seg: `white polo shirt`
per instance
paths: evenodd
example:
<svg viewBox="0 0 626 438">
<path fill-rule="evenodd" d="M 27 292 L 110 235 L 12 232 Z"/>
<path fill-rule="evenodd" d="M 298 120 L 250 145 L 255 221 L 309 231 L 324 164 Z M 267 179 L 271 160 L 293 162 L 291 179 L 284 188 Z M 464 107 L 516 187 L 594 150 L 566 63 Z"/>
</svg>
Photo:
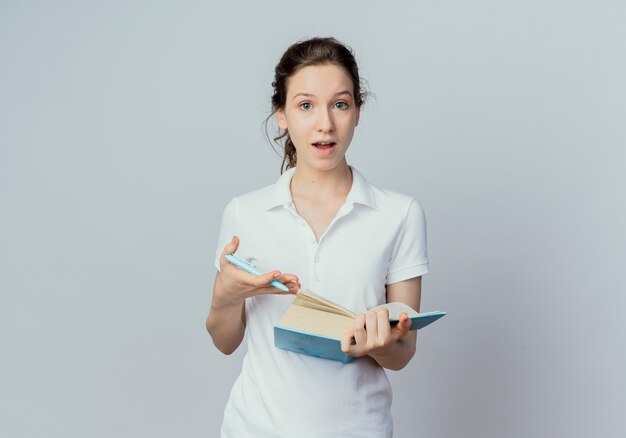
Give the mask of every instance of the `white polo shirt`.
<svg viewBox="0 0 626 438">
<path fill-rule="evenodd" d="M 214 264 L 219 271 L 219 258 L 226 244 L 236 235 L 241 239 L 237 255 L 254 262 L 264 273 L 274 269 L 297 275 L 302 286 L 358 313 L 386 302 L 386 285 L 428 273 L 425 218 L 420 204 L 412 197 L 373 186 L 352 166 L 353 176 L 352 186 L 344 204 L 318 242 L 308 224 L 296 212 L 289 188 L 294 168 L 287 170 L 273 185 L 233 198 L 224 210 Z M 244 438 L 249 437 L 391 437 L 393 427 L 390 409 L 392 398 L 391 388 L 384 369 L 367 356 L 346 364 L 274 348 L 273 328 L 294 298 L 293 295 L 260 295 L 246 300 L 247 325 L 246 329 L 247 347 L 241 373 L 234 384 L 224 414 L 222 437 Z"/>
</svg>

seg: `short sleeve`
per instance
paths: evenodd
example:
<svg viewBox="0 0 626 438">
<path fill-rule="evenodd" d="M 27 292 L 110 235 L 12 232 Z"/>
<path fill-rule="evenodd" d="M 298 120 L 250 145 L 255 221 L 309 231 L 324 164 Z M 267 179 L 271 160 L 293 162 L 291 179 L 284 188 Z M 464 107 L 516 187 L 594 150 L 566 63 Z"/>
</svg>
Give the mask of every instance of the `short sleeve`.
<svg viewBox="0 0 626 438">
<path fill-rule="evenodd" d="M 388 267 L 386 284 L 390 284 L 427 274 L 429 270 L 427 250 L 426 227 L 425 215 L 421 206 L 417 200 L 412 199 L 407 211 L 403 224 L 396 241 L 392 249 L 391 256 Z"/>
<path fill-rule="evenodd" d="M 214 264 L 217 270 L 220 271 L 220 257 L 225 246 L 232 240 L 233 236 L 237 234 L 237 204 L 236 199 L 233 198 L 226 206 L 223 212 L 216 248 Z"/>
</svg>

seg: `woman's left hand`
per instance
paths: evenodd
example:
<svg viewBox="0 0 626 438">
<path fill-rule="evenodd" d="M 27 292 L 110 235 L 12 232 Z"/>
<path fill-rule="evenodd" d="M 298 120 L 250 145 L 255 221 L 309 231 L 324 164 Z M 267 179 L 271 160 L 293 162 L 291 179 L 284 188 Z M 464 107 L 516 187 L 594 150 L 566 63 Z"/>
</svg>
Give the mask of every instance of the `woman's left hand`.
<svg viewBox="0 0 626 438">
<path fill-rule="evenodd" d="M 397 341 L 402 337 L 407 334 L 410 328 L 411 322 L 408 316 L 405 312 L 401 313 L 399 323 L 392 328 L 389 321 L 389 314 L 387 309 L 383 308 L 375 311 L 369 311 L 363 314 L 358 315 L 354 327 L 345 333 L 341 340 L 341 350 L 350 356 L 359 357 L 366 355 L 382 355 L 393 354 Z"/>
</svg>

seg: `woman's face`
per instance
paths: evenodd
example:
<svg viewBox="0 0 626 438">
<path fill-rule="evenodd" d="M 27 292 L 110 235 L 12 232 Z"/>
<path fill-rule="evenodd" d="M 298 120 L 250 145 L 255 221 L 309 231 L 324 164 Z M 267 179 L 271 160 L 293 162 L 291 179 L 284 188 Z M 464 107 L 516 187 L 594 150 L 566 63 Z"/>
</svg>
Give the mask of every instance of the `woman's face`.
<svg viewBox="0 0 626 438">
<path fill-rule="evenodd" d="M 338 165 L 345 162 L 345 154 L 350 144 L 359 119 L 360 109 L 356 107 L 353 93 L 354 87 L 350 77 L 343 68 L 333 64 L 325 64 L 302 68 L 287 80 L 287 94 L 285 106 L 276 111 L 276 117 L 280 127 L 287 130 L 297 152 L 297 167 L 305 166 L 317 170 L 332 170 Z"/>
</svg>

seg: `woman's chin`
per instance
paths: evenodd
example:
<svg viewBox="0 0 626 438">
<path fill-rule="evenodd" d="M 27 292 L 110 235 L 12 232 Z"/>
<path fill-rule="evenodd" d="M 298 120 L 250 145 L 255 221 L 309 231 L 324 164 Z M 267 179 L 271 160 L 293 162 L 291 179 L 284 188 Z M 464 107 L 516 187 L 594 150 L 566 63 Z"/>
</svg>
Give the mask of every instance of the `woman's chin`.
<svg viewBox="0 0 626 438">
<path fill-rule="evenodd" d="M 301 168 L 307 168 L 312 171 L 325 172 L 332 171 L 345 164 L 347 166 L 344 156 L 340 159 L 319 158 L 312 160 L 297 160 L 297 166 Z"/>
</svg>

